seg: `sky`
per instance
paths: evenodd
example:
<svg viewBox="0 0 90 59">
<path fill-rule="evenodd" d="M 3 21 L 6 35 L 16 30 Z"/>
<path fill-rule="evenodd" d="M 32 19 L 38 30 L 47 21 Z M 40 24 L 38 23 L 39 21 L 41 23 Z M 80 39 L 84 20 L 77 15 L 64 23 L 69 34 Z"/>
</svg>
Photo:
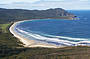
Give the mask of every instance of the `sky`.
<svg viewBox="0 0 90 59">
<path fill-rule="evenodd" d="M 13 9 L 26 9 L 33 10 L 34 9 L 43 10 L 51 8 L 62 8 L 68 10 L 90 10 L 90 0 L 0 0 L 0 8 L 4 8 Z"/>
</svg>

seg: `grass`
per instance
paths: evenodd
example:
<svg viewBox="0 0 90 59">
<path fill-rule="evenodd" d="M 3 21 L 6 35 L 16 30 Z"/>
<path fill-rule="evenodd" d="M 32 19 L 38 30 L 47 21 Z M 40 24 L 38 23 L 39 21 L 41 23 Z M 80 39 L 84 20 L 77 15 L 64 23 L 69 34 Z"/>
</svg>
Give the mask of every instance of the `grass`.
<svg viewBox="0 0 90 59">
<path fill-rule="evenodd" d="M 0 26 L 2 30 L 2 32 L 7 33 L 8 29 L 6 28 L 12 24 L 10 23 L 6 23 L 8 24 L 0 24 Z"/>
<path fill-rule="evenodd" d="M 13 23 L 9 23 L 7 24 L 0 24 L 0 30 L 1 28 L 0 33 L 0 59 L 2 59 L 4 57 L 17 54 L 21 52 L 23 49 L 17 49 L 17 47 L 24 47 L 18 44 L 23 44 L 9 32 L 9 28 L 12 24 Z"/>
</svg>

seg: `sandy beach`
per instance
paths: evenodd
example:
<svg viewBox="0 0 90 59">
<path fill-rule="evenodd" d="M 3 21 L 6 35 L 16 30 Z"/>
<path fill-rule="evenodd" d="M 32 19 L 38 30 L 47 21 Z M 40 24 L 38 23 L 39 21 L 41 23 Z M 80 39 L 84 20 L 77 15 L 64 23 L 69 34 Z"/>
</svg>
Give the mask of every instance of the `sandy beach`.
<svg viewBox="0 0 90 59">
<path fill-rule="evenodd" d="M 27 47 L 41 47 L 54 48 L 59 48 L 64 46 L 58 46 L 54 44 L 50 44 L 42 42 L 41 42 L 34 40 L 26 39 L 26 38 L 21 36 L 18 34 L 16 34 L 18 33 L 14 31 L 15 26 L 19 23 L 24 21 L 17 21 L 19 22 L 15 22 L 9 29 L 12 34 L 21 41 L 24 45 L 22 46 Z M 27 21 L 29 20 L 24 20 Z"/>
</svg>

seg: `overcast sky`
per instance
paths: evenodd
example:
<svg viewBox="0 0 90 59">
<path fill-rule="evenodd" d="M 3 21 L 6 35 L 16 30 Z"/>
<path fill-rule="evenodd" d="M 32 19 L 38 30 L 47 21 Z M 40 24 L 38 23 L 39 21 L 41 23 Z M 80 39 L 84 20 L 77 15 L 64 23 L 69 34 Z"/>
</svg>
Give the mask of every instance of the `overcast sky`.
<svg viewBox="0 0 90 59">
<path fill-rule="evenodd" d="M 41 9 L 39 10 L 43 9 L 56 8 L 61 8 L 69 10 L 82 10 L 80 9 L 84 10 L 82 9 L 87 10 L 89 9 L 90 11 L 90 0 L 0 0 L 0 8 L 4 8 L 17 9 L 31 9 L 29 10 L 36 9 Z"/>
</svg>

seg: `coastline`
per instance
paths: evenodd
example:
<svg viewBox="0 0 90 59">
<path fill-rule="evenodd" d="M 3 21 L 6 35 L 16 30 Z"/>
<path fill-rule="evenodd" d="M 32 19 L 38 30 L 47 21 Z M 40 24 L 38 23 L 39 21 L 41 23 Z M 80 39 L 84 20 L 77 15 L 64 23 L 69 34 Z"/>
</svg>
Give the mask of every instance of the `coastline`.
<svg viewBox="0 0 90 59">
<path fill-rule="evenodd" d="M 16 34 L 18 33 L 14 31 L 15 26 L 19 23 L 21 22 L 28 21 L 33 21 L 31 20 L 22 20 L 24 21 L 20 21 L 14 22 L 14 25 L 13 23 L 9 29 L 10 31 L 14 36 L 14 37 L 18 38 L 24 45 L 22 46 L 27 47 L 40 47 L 53 48 L 60 48 L 65 46 L 60 46 L 53 44 L 46 43 L 37 41 L 35 40 L 31 40 L 21 36 L 18 34 Z"/>
</svg>

